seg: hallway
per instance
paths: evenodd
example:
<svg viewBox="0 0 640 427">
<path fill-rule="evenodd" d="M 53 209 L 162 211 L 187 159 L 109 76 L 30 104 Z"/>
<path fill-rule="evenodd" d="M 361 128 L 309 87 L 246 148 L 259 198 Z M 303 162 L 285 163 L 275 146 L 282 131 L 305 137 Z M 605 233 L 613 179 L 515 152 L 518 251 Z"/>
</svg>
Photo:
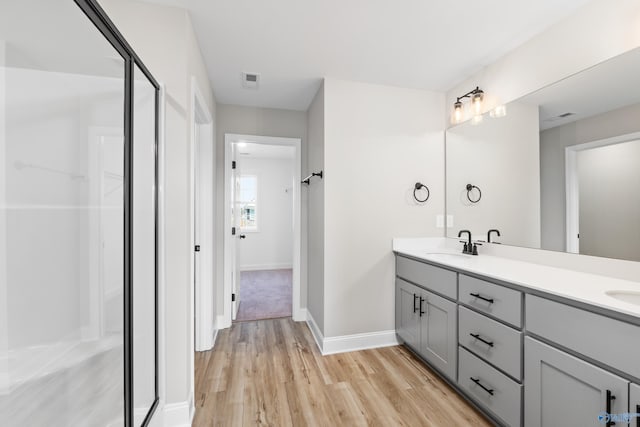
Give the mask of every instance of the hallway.
<svg viewBox="0 0 640 427">
<path fill-rule="evenodd" d="M 485 426 L 492 425 L 452 389 L 403 347 L 398 346 L 325 356 L 321 356 L 306 323 L 283 319 L 238 323 L 220 333 L 214 350 L 196 353 L 195 416 L 193 426 L 198 427 L 218 425 L 230 426 L 245 425 L 301 426 L 307 425 L 332 426 L 380 425 Z"/>
</svg>

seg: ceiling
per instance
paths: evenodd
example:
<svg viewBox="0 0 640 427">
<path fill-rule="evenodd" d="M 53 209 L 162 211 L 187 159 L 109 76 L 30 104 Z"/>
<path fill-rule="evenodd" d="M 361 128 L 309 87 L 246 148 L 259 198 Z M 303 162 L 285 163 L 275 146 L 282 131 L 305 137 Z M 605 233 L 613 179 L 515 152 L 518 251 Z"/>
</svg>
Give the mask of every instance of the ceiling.
<svg viewBox="0 0 640 427">
<path fill-rule="evenodd" d="M 290 0 L 145 0 L 149 2 L 183 7 L 189 10 L 217 101 L 221 103 L 298 110 L 306 110 L 324 77 L 439 91 L 447 90 L 571 13 L 591 0 L 541 0 L 535 1 L 493 0 L 460 0 L 454 1 L 432 0 L 330 0 L 312 1 Z M 259 73 L 261 77 L 259 90 L 244 89 L 241 84 L 241 72 Z"/>
<path fill-rule="evenodd" d="M 518 102 L 539 106 L 540 118 L 540 129 L 544 130 L 628 106 L 640 103 L 640 72 L 640 47 L 630 51 L 548 86 L 522 98 Z M 566 118 L 557 117 L 566 113 L 574 113 Z"/>
</svg>

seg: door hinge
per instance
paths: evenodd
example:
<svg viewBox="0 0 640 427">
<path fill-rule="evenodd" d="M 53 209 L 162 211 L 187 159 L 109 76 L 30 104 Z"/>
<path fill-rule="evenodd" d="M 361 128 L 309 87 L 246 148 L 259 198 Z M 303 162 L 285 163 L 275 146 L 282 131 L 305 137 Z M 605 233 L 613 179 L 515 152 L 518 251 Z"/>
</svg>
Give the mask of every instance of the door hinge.
<svg viewBox="0 0 640 427">
<path fill-rule="evenodd" d="M 232 302 L 235 302 L 236 298 L 236 294 L 234 293 L 232 293 Z"/>
<path fill-rule="evenodd" d="M 236 161 L 232 161 L 232 169 L 236 169 Z"/>
<path fill-rule="evenodd" d="M 236 227 L 232 227 L 231 232 L 231 234 L 235 236 L 236 234 Z"/>
<path fill-rule="evenodd" d="M 195 252 L 200 252 L 200 245 L 195 245 Z"/>
</svg>

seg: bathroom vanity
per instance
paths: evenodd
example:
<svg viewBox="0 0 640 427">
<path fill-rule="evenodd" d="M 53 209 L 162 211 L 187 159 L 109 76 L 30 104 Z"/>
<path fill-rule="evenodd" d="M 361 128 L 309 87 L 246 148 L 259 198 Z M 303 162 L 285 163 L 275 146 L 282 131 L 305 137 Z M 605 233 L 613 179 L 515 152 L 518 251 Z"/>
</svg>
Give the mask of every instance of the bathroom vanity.
<svg viewBox="0 0 640 427">
<path fill-rule="evenodd" d="M 396 257 L 396 331 L 399 339 L 461 393 L 498 424 L 513 426 L 573 425 L 578 426 L 627 425 L 622 418 L 615 419 L 616 414 L 640 412 L 640 283 L 487 255 L 474 256 L 457 253 L 449 239 L 441 239 L 443 243 L 437 246 L 420 245 L 407 239 L 396 239 L 393 244 Z M 640 425 L 640 418 L 631 417 L 632 426 Z"/>
</svg>

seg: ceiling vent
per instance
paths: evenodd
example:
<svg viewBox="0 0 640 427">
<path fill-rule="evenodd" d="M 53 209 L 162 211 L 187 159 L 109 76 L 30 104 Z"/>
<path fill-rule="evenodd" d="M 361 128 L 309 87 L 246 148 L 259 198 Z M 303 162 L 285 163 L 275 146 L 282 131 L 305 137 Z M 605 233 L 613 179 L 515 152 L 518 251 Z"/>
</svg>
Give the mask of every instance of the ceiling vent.
<svg viewBox="0 0 640 427">
<path fill-rule="evenodd" d="M 557 116 L 551 117 L 543 120 L 543 121 L 550 122 L 558 121 L 559 120 L 575 115 L 576 113 L 571 112 L 567 112 Z"/>
<path fill-rule="evenodd" d="M 260 80 L 260 75 L 256 73 L 251 73 L 243 72 L 242 75 L 242 86 L 247 89 L 258 89 Z"/>
</svg>

